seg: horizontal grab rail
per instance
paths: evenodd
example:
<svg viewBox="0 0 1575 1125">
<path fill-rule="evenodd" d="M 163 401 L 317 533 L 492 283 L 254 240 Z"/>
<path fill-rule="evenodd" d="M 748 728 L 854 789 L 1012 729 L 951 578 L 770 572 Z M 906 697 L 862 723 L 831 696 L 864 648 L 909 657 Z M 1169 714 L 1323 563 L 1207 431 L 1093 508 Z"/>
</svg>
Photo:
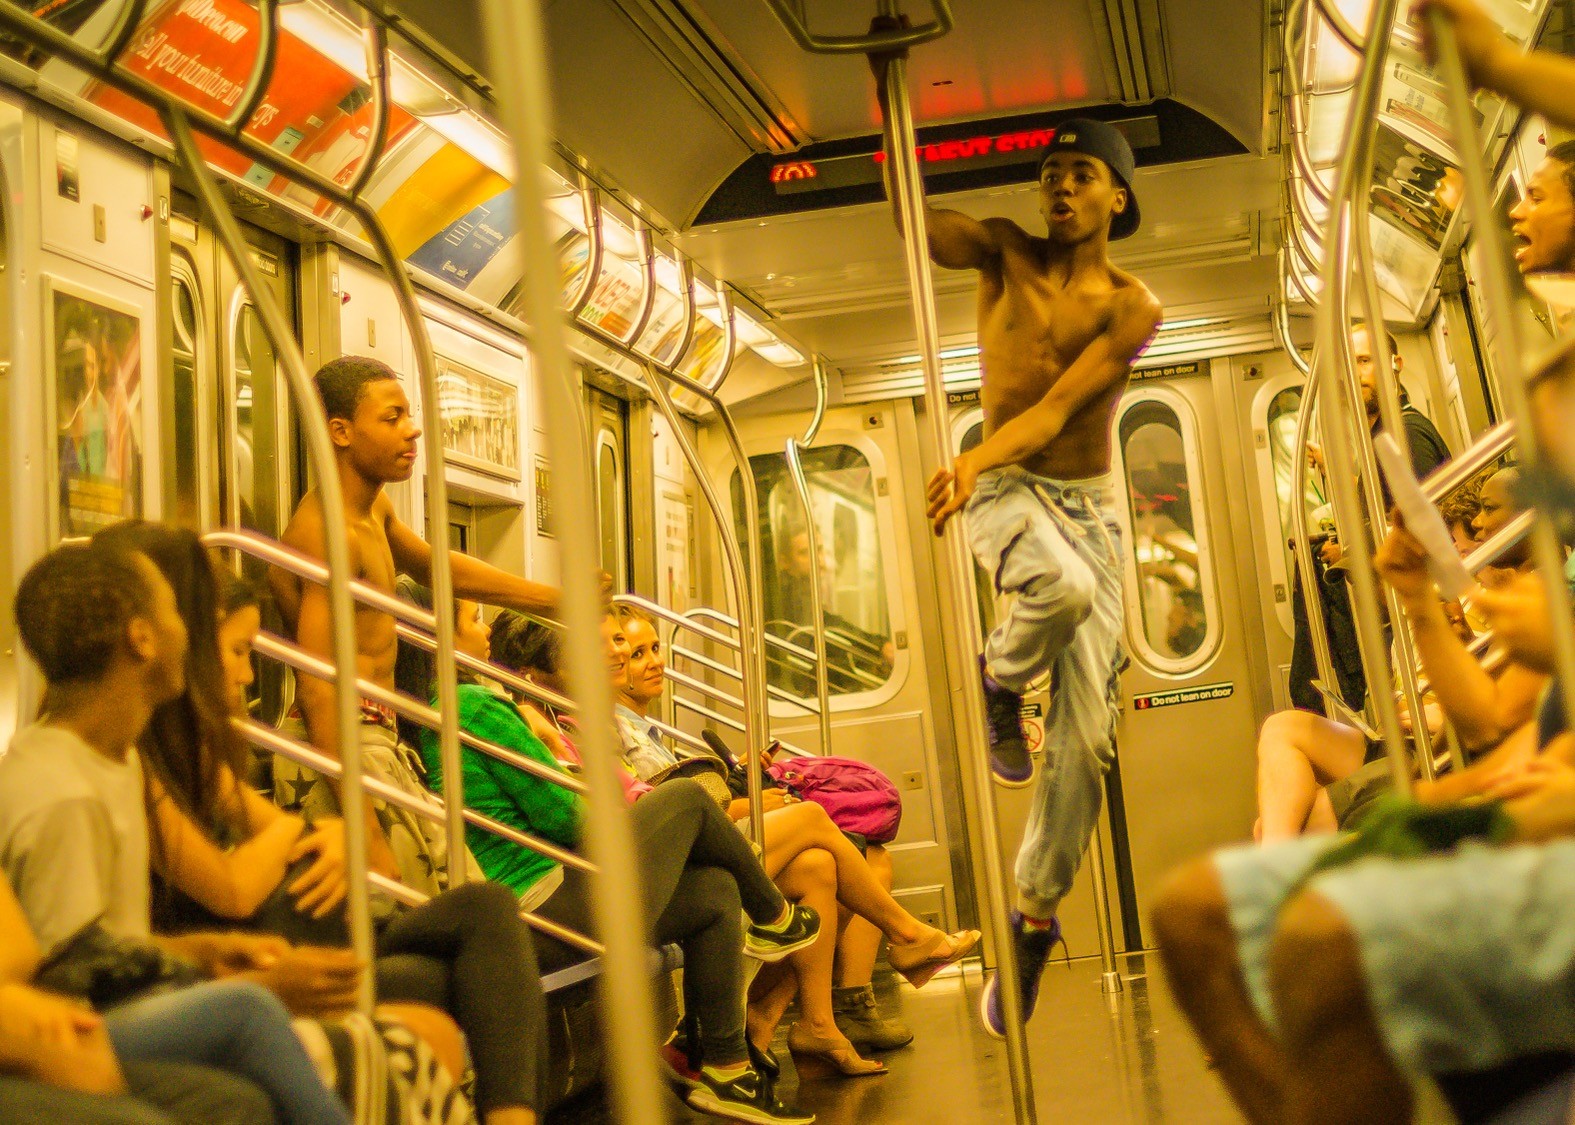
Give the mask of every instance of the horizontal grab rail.
<svg viewBox="0 0 1575 1125">
<path fill-rule="evenodd" d="M 302 744 L 255 720 L 236 718 L 231 721 L 253 745 L 258 745 L 329 777 L 337 779 L 343 768 L 337 760 Z M 597 874 L 596 865 L 575 853 L 467 808 L 464 813 L 466 821 L 563 864 L 591 874 Z M 369 776 L 363 784 L 367 794 L 419 817 L 441 825 L 446 824 L 446 814 L 442 803 L 412 795 L 397 787 Z"/>
<path fill-rule="evenodd" d="M 589 792 L 584 783 L 568 774 L 473 735 L 461 728 L 458 734 L 461 742 L 499 761 L 582 796 Z M 276 660 L 297 671 L 332 683 L 337 677 L 333 665 L 264 630 L 255 637 L 254 646 L 258 653 Z M 442 718 L 435 709 L 401 693 L 358 677 L 355 686 L 362 696 L 371 702 L 389 707 L 398 714 L 426 728 L 435 730 Z"/>
<path fill-rule="evenodd" d="M 741 681 L 743 676 L 738 670 L 713 660 L 694 650 L 677 644 L 670 644 L 668 650 L 670 656 L 683 658 L 731 679 Z M 768 697 L 799 708 L 812 714 L 817 713 L 818 707 L 814 702 L 798 697 L 787 691 L 774 685 L 768 684 Z M 731 705 L 742 709 L 743 703 L 738 697 L 699 681 L 690 681 L 689 685 L 705 692 L 713 698 L 727 702 Z M 669 666 L 667 674 L 676 681 L 680 676 Z"/>
<path fill-rule="evenodd" d="M 1534 512 L 1526 511 L 1514 516 L 1508 524 L 1474 549 L 1463 561 L 1465 568 L 1474 575 L 1492 564 L 1510 548 L 1525 538 L 1530 533 L 1536 518 Z"/>
<path fill-rule="evenodd" d="M 329 574 L 327 566 L 318 560 L 250 531 L 220 529 L 204 533 L 202 542 L 211 547 L 235 550 L 299 577 L 323 585 L 327 585 Z M 359 580 L 353 579 L 349 582 L 352 598 L 365 605 L 435 634 L 437 623 L 433 614 Z"/>
<path fill-rule="evenodd" d="M 1507 420 L 1492 427 L 1479 436 L 1469 447 L 1442 465 L 1422 481 L 1424 496 L 1436 503 L 1467 482 L 1484 468 L 1512 450 L 1517 436 L 1516 422 Z"/>
<path fill-rule="evenodd" d="M 270 727 L 251 719 L 231 718 L 232 728 L 253 747 L 276 754 L 333 778 L 340 777 L 341 769 L 337 761 L 297 742 Z M 364 791 L 369 795 L 402 808 L 417 816 L 442 824 L 446 819 L 442 804 L 422 801 L 376 778 L 366 777 L 363 782 Z M 601 956 L 606 952 L 601 943 L 532 913 L 521 911 L 521 918 L 534 927 L 594 955 Z M 409 905 L 417 905 L 428 900 L 420 893 L 370 871 L 368 881 Z M 467 820 L 532 848 L 531 838 L 467 809 Z M 594 875 L 595 866 L 572 853 L 562 852 L 572 861 L 571 865 Z M 556 846 L 544 843 L 540 853 L 556 859 L 547 849 L 561 852 Z"/>
</svg>

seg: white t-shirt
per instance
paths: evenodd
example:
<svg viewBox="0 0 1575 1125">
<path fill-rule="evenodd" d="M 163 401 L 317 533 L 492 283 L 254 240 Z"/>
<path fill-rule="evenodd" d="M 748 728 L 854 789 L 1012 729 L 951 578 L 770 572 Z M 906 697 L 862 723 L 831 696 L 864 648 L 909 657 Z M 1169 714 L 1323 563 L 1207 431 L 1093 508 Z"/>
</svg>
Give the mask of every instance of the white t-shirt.
<svg viewBox="0 0 1575 1125">
<path fill-rule="evenodd" d="M 134 750 L 120 763 L 103 756 L 70 730 L 35 723 L 17 732 L 0 764 L 0 862 L 39 943 L 46 953 L 97 919 L 113 934 L 140 939 L 149 936 L 149 847 L 141 765 Z"/>
</svg>

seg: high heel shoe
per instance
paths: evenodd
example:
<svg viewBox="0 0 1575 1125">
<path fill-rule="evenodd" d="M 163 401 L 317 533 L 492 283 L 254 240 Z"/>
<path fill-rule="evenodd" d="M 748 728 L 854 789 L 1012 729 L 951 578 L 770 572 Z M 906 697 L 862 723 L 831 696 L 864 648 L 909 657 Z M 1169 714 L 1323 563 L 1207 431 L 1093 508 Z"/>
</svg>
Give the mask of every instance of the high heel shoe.
<svg viewBox="0 0 1575 1125">
<path fill-rule="evenodd" d="M 818 1037 L 796 1023 L 789 1029 L 788 1046 L 794 1058 L 800 1081 L 823 1077 L 833 1073 L 849 1077 L 863 1077 L 886 1073 L 885 1064 L 875 1060 L 866 1060 L 859 1055 L 849 1040 L 843 1037 L 829 1038 Z"/>
<path fill-rule="evenodd" d="M 916 988 L 922 988 L 943 968 L 960 960 L 973 951 L 981 936 L 980 931 L 972 930 L 960 931 L 949 935 L 939 930 L 933 930 L 915 942 L 907 944 L 890 943 L 888 949 L 888 962 L 895 972 Z"/>
</svg>

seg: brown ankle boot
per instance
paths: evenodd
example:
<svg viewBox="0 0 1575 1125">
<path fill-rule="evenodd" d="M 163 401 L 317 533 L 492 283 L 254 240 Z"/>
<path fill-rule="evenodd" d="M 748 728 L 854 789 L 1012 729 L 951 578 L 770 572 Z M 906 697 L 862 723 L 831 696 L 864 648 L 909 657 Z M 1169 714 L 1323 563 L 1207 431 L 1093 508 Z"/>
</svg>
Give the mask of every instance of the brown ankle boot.
<svg viewBox="0 0 1575 1125">
<path fill-rule="evenodd" d="M 881 1013 L 871 985 L 833 989 L 834 1015 L 838 1029 L 860 1050 L 883 1051 L 899 1048 L 911 1042 L 914 1036 L 910 1028 L 898 1018 L 885 1016 Z"/>
</svg>

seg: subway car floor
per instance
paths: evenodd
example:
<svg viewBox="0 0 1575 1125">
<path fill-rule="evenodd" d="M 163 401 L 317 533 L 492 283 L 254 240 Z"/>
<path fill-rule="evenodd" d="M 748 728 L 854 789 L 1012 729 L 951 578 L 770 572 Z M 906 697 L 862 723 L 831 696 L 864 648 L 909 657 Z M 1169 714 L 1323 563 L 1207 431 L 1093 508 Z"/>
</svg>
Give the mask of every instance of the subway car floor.
<svg viewBox="0 0 1575 1125">
<path fill-rule="evenodd" d="M 1100 990 L 1100 962 L 1092 958 L 1048 966 L 1029 1040 L 1039 1120 L 1047 1125 L 1226 1125 L 1240 1121 L 1160 980 L 1157 957 L 1137 954 L 1118 960 L 1125 987 L 1109 997 Z M 960 974 L 936 979 L 921 992 L 902 986 L 889 976 L 881 987 L 884 1006 L 897 994 L 903 1018 L 919 1033 L 912 1046 L 883 1056 L 890 1072 L 880 1077 L 816 1079 L 799 1087 L 785 1046 L 786 1020 L 775 1047 L 784 1060 L 783 1097 L 817 1113 L 819 1125 L 995 1125 L 1014 1121 L 1003 1044 L 985 1036 L 976 1017 L 982 977 L 976 962 Z M 551 1115 L 552 1125 L 590 1125 L 610 1120 L 595 1091 Z M 713 1120 L 675 1107 L 675 1119 L 688 1125 Z"/>
</svg>

